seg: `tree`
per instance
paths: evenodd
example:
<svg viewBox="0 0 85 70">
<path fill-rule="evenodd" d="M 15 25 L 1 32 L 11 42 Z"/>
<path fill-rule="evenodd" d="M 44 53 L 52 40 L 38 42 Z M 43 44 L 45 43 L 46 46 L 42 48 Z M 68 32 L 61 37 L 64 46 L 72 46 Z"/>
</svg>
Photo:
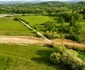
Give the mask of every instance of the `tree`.
<svg viewBox="0 0 85 70">
<path fill-rule="evenodd" d="M 72 16 L 70 21 L 70 25 L 68 26 L 75 26 L 76 21 L 74 17 L 75 16 Z"/>
<path fill-rule="evenodd" d="M 81 28 L 83 27 L 78 23 L 74 23 L 76 24 L 71 24 L 73 25 L 69 26 L 69 38 L 75 41 L 81 42 L 81 37 L 80 36 L 82 32 Z"/>
<path fill-rule="evenodd" d="M 58 29 L 56 29 L 56 24 L 52 22 L 48 21 L 49 22 L 45 22 L 44 25 L 45 26 L 47 30 L 54 32 Z"/>
<path fill-rule="evenodd" d="M 74 16 L 75 20 L 78 21 L 82 21 L 83 20 L 83 16 L 81 14 L 77 13 L 75 13 Z"/>
<path fill-rule="evenodd" d="M 63 18 L 61 17 L 59 17 L 59 23 L 64 23 L 65 22 Z"/>
<path fill-rule="evenodd" d="M 74 28 L 75 27 L 70 26 L 69 29 L 69 34 L 74 35 L 74 30 L 73 32 Z"/>
</svg>

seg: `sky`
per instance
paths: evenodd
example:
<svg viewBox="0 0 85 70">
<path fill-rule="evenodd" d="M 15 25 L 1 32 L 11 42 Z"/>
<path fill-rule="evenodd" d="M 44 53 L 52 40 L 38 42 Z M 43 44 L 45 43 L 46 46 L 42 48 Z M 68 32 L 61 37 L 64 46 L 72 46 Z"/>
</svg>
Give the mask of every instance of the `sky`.
<svg viewBox="0 0 85 70">
<path fill-rule="evenodd" d="M 85 1 L 85 0 L 0 0 L 1 1 Z"/>
</svg>

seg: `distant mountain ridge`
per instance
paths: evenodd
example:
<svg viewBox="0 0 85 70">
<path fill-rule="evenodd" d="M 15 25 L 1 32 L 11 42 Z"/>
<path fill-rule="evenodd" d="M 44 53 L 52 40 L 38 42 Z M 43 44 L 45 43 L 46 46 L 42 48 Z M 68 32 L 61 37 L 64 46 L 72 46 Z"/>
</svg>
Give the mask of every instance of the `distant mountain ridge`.
<svg viewBox="0 0 85 70">
<path fill-rule="evenodd" d="M 61 1 L 0 1 L 0 4 L 18 4 L 31 3 L 40 3 L 41 4 L 46 3 L 44 4 L 49 3 L 53 4 L 64 3 L 77 3 L 77 1 L 63 1 L 65 2 Z M 85 1 L 79 1 L 81 2 L 85 2 Z"/>
<path fill-rule="evenodd" d="M 20 4 L 27 3 L 27 1 L 0 1 L 0 4 Z"/>
</svg>

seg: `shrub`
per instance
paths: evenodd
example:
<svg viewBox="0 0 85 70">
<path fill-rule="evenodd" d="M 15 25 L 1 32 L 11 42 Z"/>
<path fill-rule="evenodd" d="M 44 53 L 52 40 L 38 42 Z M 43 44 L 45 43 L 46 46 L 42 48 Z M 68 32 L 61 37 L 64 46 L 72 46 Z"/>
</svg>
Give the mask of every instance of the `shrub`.
<svg viewBox="0 0 85 70">
<path fill-rule="evenodd" d="M 58 34 L 56 33 L 58 32 L 46 31 L 44 34 L 46 37 L 50 39 L 55 38 L 59 38 L 61 36 Z"/>
<path fill-rule="evenodd" d="M 58 46 L 56 47 L 55 43 L 54 45 L 55 51 L 59 53 L 63 53 L 66 49 L 66 46 L 65 48 L 62 44 L 62 46 Z"/>
<path fill-rule="evenodd" d="M 73 70 L 85 70 L 85 62 L 83 62 L 78 56 L 77 58 L 78 54 L 76 51 L 67 49 L 67 48 L 64 47 L 66 46 L 58 46 L 54 48 L 58 49 L 57 50 L 57 51 L 51 54 L 50 58 L 53 63 L 57 64 L 62 63 L 63 65 L 67 65 L 69 67 Z"/>
<path fill-rule="evenodd" d="M 53 52 L 55 53 L 52 53 L 50 57 L 51 61 L 53 61 L 53 63 L 58 64 L 60 63 L 60 57 L 61 57 L 60 53 L 59 53 Z"/>
<path fill-rule="evenodd" d="M 62 34 L 60 34 L 59 38 L 64 39 L 65 39 L 65 36 Z"/>
<path fill-rule="evenodd" d="M 13 18 L 13 20 L 18 21 L 19 21 L 19 18 Z"/>
<path fill-rule="evenodd" d="M 70 35 L 67 37 L 65 37 L 74 41 L 81 42 L 82 41 L 80 37 L 81 36 L 75 35 Z"/>
</svg>

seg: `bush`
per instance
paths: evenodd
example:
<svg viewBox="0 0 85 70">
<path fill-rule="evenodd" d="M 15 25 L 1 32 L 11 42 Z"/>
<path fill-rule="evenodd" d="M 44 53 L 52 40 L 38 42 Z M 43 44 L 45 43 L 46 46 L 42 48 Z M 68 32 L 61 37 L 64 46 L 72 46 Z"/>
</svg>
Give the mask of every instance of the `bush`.
<svg viewBox="0 0 85 70">
<path fill-rule="evenodd" d="M 18 21 L 19 21 L 19 18 L 13 18 L 13 20 Z"/>
<path fill-rule="evenodd" d="M 55 38 L 59 38 L 61 36 L 58 34 L 56 33 L 58 32 L 46 31 L 44 34 L 46 37 L 50 39 Z"/>
<path fill-rule="evenodd" d="M 30 23 L 20 18 L 13 18 L 13 20 L 17 21 L 21 20 L 27 24 L 28 24 Z"/>
<path fill-rule="evenodd" d="M 74 41 L 81 42 L 82 41 L 79 35 L 70 35 L 67 37 L 65 37 Z"/>
<path fill-rule="evenodd" d="M 62 63 L 64 65 L 66 65 L 73 70 L 85 70 L 85 62 L 83 62 L 80 58 L 76 57 L 78 56 L 78 53 L 76 51 L 67 49 L 67 48 L 64 47 L 66 46 L 58 46 L 54 48 L 58 49 L 57 50 L 57 51 L 51 54 L 50 58 L 53 63 L 57 64 L 61 64 Z"/>
<path fill-rule="evenodd" d="M 60 57 L 61 57 L 60 53 L 57 53 L 55 52 L 51 54 L 50 58 L 53 63 L 58 64 L 60 63 Z"/>
</svg>

